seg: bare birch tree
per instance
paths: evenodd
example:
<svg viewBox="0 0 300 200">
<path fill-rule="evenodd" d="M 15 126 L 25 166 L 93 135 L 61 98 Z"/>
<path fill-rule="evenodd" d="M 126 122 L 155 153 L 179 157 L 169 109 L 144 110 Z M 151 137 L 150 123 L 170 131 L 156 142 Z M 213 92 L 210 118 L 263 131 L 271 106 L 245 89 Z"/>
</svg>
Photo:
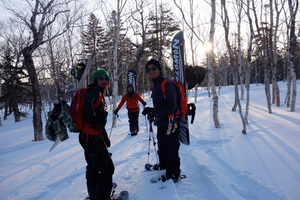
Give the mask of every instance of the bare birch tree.
<svg viewBox="0 0 300 200">
<path fill-rule="evenodd" d="M 14 14 L 15 17 L 22 23 L 26 25 L 29 30 L 29 34 L 28 41 L 27 45 L 23 48 L 22 52 L 24 59 L 23 63 L 27 70 L 29 75 L 29 79 L 31 83 L 32 87 L 33 97 L 33 117 L 34 137 L 34 141 L 39 141 L 43 140 L 43 128 L 41 115 L 42 105 L 40 87 L 36 70 L 33 58 L 33 54 L 38 47 L 47 42 L 44 38 L 44 34 L 47 27 L 55 23 L 60 17 L 64 17 L 62 14 L 70 11 L 66 6 L 69 2 L 49 0 L 47 1 L 35 0 L 34 2 L 26 1 L 28 8 L 32 9 L 26 13 L 26 10 L 19 10 L 7 5 L 7 9 Z M 66 31 L 68 26 L 68 22 L 66 20 L 65 27 L 63 27 L 53 34 L 53 38 L 57 37 L 61 35 Z"/>
<path fill-rule="evenodd" d="M 209 84 L 211 88 L 213 96 L 213 117 L 214 123 L 216 128 L 220 128 L 220 124 L 218 118 L 218 96 L 216 90 L 215 83 L 215 79 L 213 67 L 213 61 L 214 57 L 213 52 L 214 48 L 214 36 L 215 30 L 216 10 L 216 1 L 214 0 L 211 1 L 211 6 L 212 10 L 209 38 L 209 42 L 212 46 L 211 50 L 208 52 L 207 53 L 207 63 L 209 80 Z"/>
<path fill-rule="evenodd" d="M 278 55 L 278 44 L 277 46 L 278 40 L 278 32 L 279 24 L 280 14 L 283 9 L 283 3 L 278 0 L 274 0 L 274 4 L 276 15 L 275 21 L 275 25 L 273 26 L 273 4 L 272 0 L 270 0 L 271 14 L 270 18 L 271 22 L 271 27 L 273 27 L 275 28 L 270 28 L 273 32 L 274 30 L 273 37 L 273 53 L 272 57 L 273 59 L 272 78 L 272 82 L 273 88 L 272 93 L 273 91 L 272 99 L 272 103 L 275 104 L 276 102 L 276 106 L 279 107 L 280 105 L 280 92 L 279 87 L 277 81 L 277 75 Z"/>
<path fill-rule="evenodd" d="M 249 125 L 248 118 L 249 111 L 250 97 L 250 84 L 251 66 L 252 48 L 252 46 L 254 35 L 253 25 L 250 10 L 250 1 L 252 0 L 247 0 L 246 8 L 246 14 L 248 18 L 250 34 L 248 46 L 247 53 L 246 73 L 245 83 L 246 89 L 246 106 L 244 118 L 245 124 Z"/>
<path fill-rule="evenodd" d="M 147 39 L 147 28 L 148 26 L 147 21 L 147 17 L 145 14 L 145 7 L 149 5 L 150 1 L 146 0 L 135 0 L 135 10 L 131 12 L 133 13 L 137 13 L 136 15 L 132 15 L 133 20 L 136 22 L 138 27 L 139 31 L 135 31 L 135 35 L 139 36 L 141 40 L 139 43 L 133 45 L 137 48 L 136 60 L 137 64 L 137 79 L 138 81 L 141 74 L 141 72 L 143 77 L 142 90 L 140 91 L 145 91 L 145 79 L 146 74 L 145 71 L 145 67 L 142 67 L 142 62 L 145 55 L 145 51 Z"/>
<path fill-rule="evenodd" d="M 225 33 L 225 40 L 226 44 L 229 54 L 230 59 L 230 63 L 234 69 L 234 75 L 235 97 L 235 104 L 237 104 L 239 108 L 239 111 L 243 126 L 243 128 L 242 133 L 244 134 L 248 133 L 246 131 L 246 124 L 242 113 L 242 109 L 239 96 L 238 87 L 238 70 L 236 64 L 236 59 L 233 51 L 231 46 L 229 42 L 229 18 L 226 6 L 225 0 L 223 0 L 221 1 L 222 7 L 222 18 L 223 26 Z"/>
<path fill-rule="evenodd" d="M 292 79 L 292 91 L 291 106 L 290 111 L 293 112 L 295 111 L 296 100 L 297 92 L 296 75 L 295 70 L 296 60 L 296 56 L 295 54 L 297 46 L 297 42 L 296 38 L 295 29 L 296 18 L 299 5 L 299 1 L 297 0 L 288 0 L 289 9 L 290 13 L 290 32 L 289 49 L 288 51 L 290 72 Z"/>
<path fill-rule="evenodd" d="M 111 109 L 116 110 L 118 91 L 118 84 L 119 78 L 121 74 L 120 72 L 119 57 L 119 44 L 121 32 L 121 27 L 122 25 L 121 20 L 121 16 L 124 11 L 125 7 L 127 3 L 127 0 L 117 0 L 116 2 L 115 9 L 112 10 L 111 15 L 106 13 L 109 13 L 108 9 L 109 9 L 106 4 L 107 2 L 104 0 L 100 1 L 101 5 L 103 14 L 107 16 L 111 16 L 111 18 L 110 19 L 106 18 L 106 21 L 109 25 L 111 29 L 111 33 L 112 53 L 112 62 L 109 66 L 112 73 L 111 75 L 112 81 L 111 79 L 112 85 L 112 102 L 113 108 Z M 112 127 L 115 128 L 116 126 L 116 118 L 114 114 L 113 116 L 113 120 Z"/>
<path fill-rule="evenodd" d="M 209 37 L 208 41 L 212 48 L 208 51 L 206 53 L 207 58 L 208 78 L 208 87 L 210 87 L 212 92 L 213 98 L 212 96 L 213 102 L 213 117 L 214 123 L 216 128 L 220 128 L 220 125 L 218 117 L 218 96 L 216 91 L 215 80 L 215 76 L 213 64 L 214 62 L 214 37 L 215 31 L 216 11 L 216 2 L 215 0 L 211 0 L 211 5 L 210 3 L 211 9 L 211 15 Z M 204 46 L 204 42 L 196 32 L 187 20 L 184 11 L 183 13 L 183 8 L 174 0 L 174 2 L 177 7 L 180 11 L 182 15 L 183 19 L 185 23 L 190 29 L 194 34 L 194 35 Z"/>
<path fill-rule="evenodd" d="M 269 64 L 268 59 L 269 61 L 269 55 L 267 54 L 271 53 L 266 49 L 268 49 L 267 40 L 266 32 L 267 34 L 266 28 L 262 28 L 259 26 L 260 22 L 258 20 L 258 16 L 256 10 L 256 6 L 255 1 L 252 1 L 252 9 L 255 20 L 255 22 L 257 33 L 257 37 L 262 46 L 261 50 L 261 54 L 263 58 L 264 75 L 265 93 L 266 93 L 267 105 L 269 113 L 272 113 L 271 102 L 270 89 L 269 70 Z M 262 11 L 263 7 L 264 6 L 261 6 L 261 13 L 263 13 Z M 263 2 L 261 0 L 262 5 L 263 5 Z"/>
</svg>

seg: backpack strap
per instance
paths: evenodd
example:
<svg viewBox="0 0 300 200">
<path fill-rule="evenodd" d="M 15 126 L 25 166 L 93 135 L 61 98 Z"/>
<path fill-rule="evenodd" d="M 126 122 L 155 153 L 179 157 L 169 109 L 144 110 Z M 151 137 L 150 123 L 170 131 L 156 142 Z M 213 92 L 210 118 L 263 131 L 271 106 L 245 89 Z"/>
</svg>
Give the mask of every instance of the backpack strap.
<svg viewBox="0 0 300 200">
<path fill-rule="evenodd" d="M 165 87 L 166 82 L 169 81 L 173 82 L 175 86 L 176 88 L 177 86 L 174 82 L 175 81 L 173 81 L 169 79 L 165 78 L 162 82 L 161 86 L 162 90 L 162 94 L 163 94 L 165 100 L 166 100 L 166 96 Z M 173 117 L 174 115 L 174 119 L 178 119 L 180 116 L 180 109 L 178 106 L 177 110 L 178 109 L 176 113 L 168 115 L 168 117 Z"/>
<path fill-rule="evenodd" d="M 101 92 L 99 92 L 99 96 L 93 106 L 94 109 L 96 109 L 100 104 L 102 100 L 102 96 Z"/>
<path fill-rule="evenodd" d="M 88 120 L 87 122 L 85 122 L 83 126 L 84 126 L 83 129 L 84 134 L 86 134 L 86 143 L 88 143 L 88 135 L 94 135 L 96 138 L 96 134 L 97 136 L 99 132 L 92 128 L 90 128 L 90 125 Z M 101 92 L 99 92 L 99 96 L 95 102 L 93 106 L 93 109 L 96 109 L 100 104 L 102 100 L 102 96 Z M 102 134 L 101 132 L 100 130 L 100 134 Z"/>
<path fill-rule="evenodd" d="M 165 99 L 165 93 L 166 95 L 165 90 L 165 84 L 167 81 L 171 81 L 172 80 L 168 79 L 165 78 L 162 82 L 161 86 L 163 95 Z"/>
</svg>

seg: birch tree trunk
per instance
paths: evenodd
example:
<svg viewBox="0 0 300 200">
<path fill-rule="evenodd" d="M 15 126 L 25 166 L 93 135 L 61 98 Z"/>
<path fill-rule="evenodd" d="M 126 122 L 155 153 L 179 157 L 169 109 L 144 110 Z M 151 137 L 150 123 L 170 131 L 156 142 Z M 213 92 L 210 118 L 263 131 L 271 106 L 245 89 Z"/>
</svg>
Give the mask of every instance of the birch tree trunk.
<svg viewBox="0 0 300 200">
<path fill-rule="evenodd" d="M 240 85 L 241 95 L 240 99 L 243 100 L 244 100 L 244 73 L 242 61 L 242 57 L 241 42 L 241 26 L 242 16 L 243 2 L 241 0 L 237 0 L 238 17 L 238 51 L 238 61 L 239 67 L 238 65 L 239 73 L 239 82 L 238 82 Z"/>
<path fill-rule="evenodd" d="M 245 85 L 246 87 L 246 106 L 244 120 L 245 120 L 245 124 L 249 125 L 248 116 L 249 112 L 250 96 L 250 83 L 251 67 L 252 45 L 254 33 L 253 27 L 252 20 L 250 13 L 250 0 L 247 0 L 247 9 L 246 13 L 248 18 L 249 23 L 250 35 L 248 48 L 247 52 L 247 56 L 246 73 Z"/>
<path fill-rule="evenodd" d="M 112 38 L 113 42 L 113 83 L 113 93 L 112 97 L 113 109 L 114 111 L 116 108 L 118 92 L 118 45 L 120 30 L 120 21 L 119 4 L 119 0 L 118 1 L 118 11 L 113 11 L 114 30 L 113 36 L 115 36 Z M 113 115 L 113 119 L 112 128 L 115 128 L 116 126 L 116 119 L 115 115 Z"/>
<path fill-rule="evenodd" d="M 212 93 L 213 97 L 212 99 L 213 101 L 213 117 L 214 123 L 216 128 L 220 128 L 220 124 L 218 118 L 218 98 L 216 90 L 214 74 L 213 65 L 213 56 L 214 38 L 215 26 L 216 6 L 216 1 L 214 0 L 212 0 L 211 3 L 212 12 L 211 21 L 209 38 L 209 42 L 212 46 L 211 50 L 208 52 L 207 53 L 207 63 L 209 80 L 209 84 L 208 84 L 211 88 Z"/>
<path fill-rule="evenodd" d="M 278 32 L 279 24 L 280 14 L 283 8 L 283 4 L 281 4 L 277 1 L 279 0 L 275 0 L 274 3 L 276 5 L 274 5 L 276 12 L 276 20 L 274 30 L 274 48 L 273 52 L 274 68 L 272 73 L 274 77 L 272 77 L 273 89 L 273 93 L 275 93 L 276 100 L 275 100 L 277 108 L 278 107 L 280 106 L 280 90 L 277 81 L 277 73 L 278 57 L 277 48 Z M 282 5 L 281 9 L 277 6 Z M 275 88 L 274 86 L 275 84 Z M 273 11 L 272 12 L 273 14 Z"/>
<path fill-rule="evenodd" d="M 292 81 L 292 94 L 290 111 L 293 112 L 295 111 L 296 103 L 297 90 L 296 77 L 295 69 L 296 61 L 296 56 L 295 54 L 297 46 L 297 38 L 295 33 L 295 29 L 296 17 L 298 9 L 299 4 L 298 0 L 296 0 L 294 6 L 296 7 L 293 7 L 293 3 L 292 0 L 288 0 L 289 7 L 290 13 L 290 42 L 289 40 L 290 46 L 289 50 L 290 66 L 290 70 Z"/>
<path fill-rule="evenodd" d="M 277 51 L 274 47 L 274 39 L 273 37 L 277 35 L 273 34 L 274 23 L 273 16 L 273 0 L 269 0 L 270 12 L 270 23 L 269 34 L 269 38 L 270 44 L 268 45 L 269 49 L 269 61 L 271 69 L 272 75 L 272 104 L 276 104 L 279 108 L 280 104 L 280 95 L 279 97 L 276 95 L 280 94 L 278 85 L 277 80 L 277 69 L 274 56 L 274 50 L 275 52 Z M 279 103 L 278 101 L 279 99 Z"/>
</svg>

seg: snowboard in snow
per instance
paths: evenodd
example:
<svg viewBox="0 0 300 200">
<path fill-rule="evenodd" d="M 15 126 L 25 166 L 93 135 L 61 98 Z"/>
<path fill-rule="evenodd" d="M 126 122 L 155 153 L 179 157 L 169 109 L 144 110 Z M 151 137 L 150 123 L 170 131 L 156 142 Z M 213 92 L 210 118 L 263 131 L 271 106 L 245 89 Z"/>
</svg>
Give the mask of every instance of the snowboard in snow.
<svg viewBox="0 0 300 200">
<path fill-rule="evenodd" d="M 174 80 L 181 83 L 187 91 L 186 76 L 186 72 L 184 64 L 184 42 L 183 31 L 179 31 L 174 37 L 172 41 L 172 54 L 173 62 L 174 76 Z M 189 145 L 190 143 L 189 131 L 188 120 L 188 116 L 186 115 L 182 117 L 181 116 L 180 127 L 179 140 L 184 144 Z"/>
</svg>

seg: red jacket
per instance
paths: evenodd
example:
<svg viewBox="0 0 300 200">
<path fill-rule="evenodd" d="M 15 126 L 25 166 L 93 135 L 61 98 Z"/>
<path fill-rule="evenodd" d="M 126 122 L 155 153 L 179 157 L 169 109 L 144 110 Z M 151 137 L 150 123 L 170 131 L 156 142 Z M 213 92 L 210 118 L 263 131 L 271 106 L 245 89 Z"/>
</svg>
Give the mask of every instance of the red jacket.
<svg viewBox="0 0 300 200">
<path fill-rule="evenodd" d="M 117 108 L 117 110 L 120 110 L 122 106 L 123 106 L 126 101 L 127 101 L 127 105 L 126 107 L 129 111 L 134 112 L 140 111 L 139 110 L 139 108 L 138 101 L 142 102 L 144 101 L 140 95 L 139 93 L 135 93 L 135 95 L 133 94 L 134 95 L 129 95 L 127 92 L 122 98 L 120 103 L 119 104 Z"/>
</svg>

